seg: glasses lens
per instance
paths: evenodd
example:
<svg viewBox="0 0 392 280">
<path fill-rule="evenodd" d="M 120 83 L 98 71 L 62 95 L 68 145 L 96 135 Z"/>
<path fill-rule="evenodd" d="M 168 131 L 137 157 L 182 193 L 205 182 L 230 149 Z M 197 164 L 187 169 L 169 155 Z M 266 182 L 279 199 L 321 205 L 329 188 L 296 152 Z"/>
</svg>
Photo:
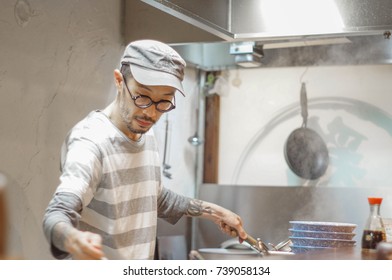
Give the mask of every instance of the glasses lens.
<svg viewBox="0 0 392 280">
<path fill-rule="evenodd" d="M 150 106 L 152 104 L 152 100 L 149 97 L 145 96 L 137 96 L 135 100 L 134 100 L 136 105 L 141 107 L 145 107 L 143 108 Z"/>
<path fill-rule="evenodd" d="M 156 106 L 157 110 L 164 111 L 171 111 L 169 110 L 173 109 L 174 105 L 169 101 L 161 101 L 156 104 Z"/>
<path fill-rule="evenodd" d="M 146 108 L 150 107 L 153 103 L 155 103 L 157 111 L 166 112 L 171 110 L 175 107 L 174 104 L 167 100 L 162 100 L 158 102 L 154 102 L 148 96 L 147 96 L 139 95 L 141 96 L 137 96 L 134 100 L 135 105 L 141 108 Z"/>
</svg>

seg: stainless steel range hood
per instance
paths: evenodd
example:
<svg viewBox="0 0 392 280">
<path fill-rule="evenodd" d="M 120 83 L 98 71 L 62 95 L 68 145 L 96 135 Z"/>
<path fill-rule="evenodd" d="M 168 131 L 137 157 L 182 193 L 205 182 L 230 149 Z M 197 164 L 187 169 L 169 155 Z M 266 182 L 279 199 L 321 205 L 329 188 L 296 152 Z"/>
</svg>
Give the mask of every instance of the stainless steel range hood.
<svg viewBox="0 0 392 280">
<path fill-rule="evenodd" d="M 392 1 L 388 0 L 324 0 L 320 1 L 310 0 L 201 0 L 194 1 L 185 0 L 142 0 L 146 3 L 209 32 L 227 41 L 264 41 L 268 40 L 316 37 L 327 37 L 382 34 L 387 30 L 392 29 Z"/>
<path fill-rule="evenodd" d="M 345 63 L 367 63 L 367 61 L 377 61 L 383 63 L 391 63 L 391 44 L 384 38 L 389 38 L 392 27 L 392 0 L 324 0 L 320 1 L 308 0 L 201 0 L 194 1 L 185 0 L 141 0 L 146 3 L 189 24 L 193 25 L 222 39 L 220 42 L 202 42 L 198 44 L 180 44 L 175 47 L 184 55 L 186 60 L 207 70 L 209 69 L 235 66 L 235 54 L 230 55 L 230 51 L 235 43 L 251 44 L 257 47 L 263 46 L 264 52 L 263 63 L 257 62 L 255 66 L 272 65 L 282 66 L 288 63 L 277 62 L 274 55 L 281 55 L 284 48 L 284 55 L 289 56 L 286 60 L 291 60 L 293 55 L 308 54 L 317 55 L 316 59 L 302 59 L 289 63 L 295 65 L 321 63 L 327 59 L 332 52 L 354 52 L 353 59 L 344 60 Z M 248 57 L 259 58 L 250 52 Z M 334 64 L 339 61 L 335 60 L 328 64 Z M 375 55 L 370 50 L 376 49 Z M 195 58 L 201 55 L 204 59 Z M 208 63 L 200 61 L 208 59 Z M 336 49 L 330 51 L 330 46 Z"/>
</svg>

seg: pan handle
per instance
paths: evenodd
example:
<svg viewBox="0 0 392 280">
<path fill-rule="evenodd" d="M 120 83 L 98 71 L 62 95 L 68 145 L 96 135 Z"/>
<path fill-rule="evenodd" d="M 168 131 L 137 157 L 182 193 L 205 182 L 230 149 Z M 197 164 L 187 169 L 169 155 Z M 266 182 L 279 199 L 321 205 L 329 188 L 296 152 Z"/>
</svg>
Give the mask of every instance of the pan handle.
<svg viewBox="0 0 392 280">
<path fill-rule="evenodd" d="M 258 252 L 263 255 L 268 255 L 269 253 L 269 249 L 267 245 L 262 241 L 259 238 L 257 239 L 254 238 L 248 234 L 247 238 L 244 240 L 243 241 L 247 242 L 251 247 L 254 250 Z"/>
<path fill-rule="evenodd" d="M 301 87 L 300 98 L 301 110 L 301 114 L 303 119 L 303 123 L 302 126 L 305 127 L 307 126 L 308 111 L 307 98 L 306 86 L 305 83 L 302 83 Z"/>
</svg>

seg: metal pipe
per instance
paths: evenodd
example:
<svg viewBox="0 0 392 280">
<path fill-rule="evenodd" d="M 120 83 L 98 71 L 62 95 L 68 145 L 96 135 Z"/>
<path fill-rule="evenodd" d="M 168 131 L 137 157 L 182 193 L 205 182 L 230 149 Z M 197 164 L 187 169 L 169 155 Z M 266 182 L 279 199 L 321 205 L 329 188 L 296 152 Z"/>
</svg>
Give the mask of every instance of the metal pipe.
<svg viewBox="0 0 392 280">
<path fill-rule="evenodd" d="M 199 135 L 204 138 L 204 124 L 205 116 L 204 112 L 205 104 L 205 100 L 204 95 L 200 94 L 204 87 L 206 73 L 198 68 L 198 84 L 197 101 L 199 113 L 197 117 L 198 117 L 197 131 L 199 131 Z M 200 145 L 196 147 L 195 168 L 195 175 L 194 198 L 199 200 L 200 187 L 202 183 L 203 166 L 204 154 L 204 145 Z M 193 218 L 191 226 L 191 249 L 197 249 L 196 238 L 198 230 L 197 229 L 197 219 Z"/>
</svg>

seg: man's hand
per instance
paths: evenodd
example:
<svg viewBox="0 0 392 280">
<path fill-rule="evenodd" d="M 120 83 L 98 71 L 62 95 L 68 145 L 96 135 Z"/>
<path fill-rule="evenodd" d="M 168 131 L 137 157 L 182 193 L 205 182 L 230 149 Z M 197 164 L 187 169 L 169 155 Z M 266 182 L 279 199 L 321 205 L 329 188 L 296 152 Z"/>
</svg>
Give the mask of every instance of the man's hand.
<svg viewBox="0 0 392 280">
<path fill-rule="evenodd" d="M 95 260 L 106 259 L 104 254 L 102 250 L 102 237 L 99 235 L 91 232 L 85 231 L 81 231 L 75 228 L 70 224 L 63 222 L 58 222 L 54 227 L 52 235 L 52 241 L 55 246 L 59 249 L 67 252 L 72 255 L 72 259 L 85 260 Z"/>
<path fill-rule="evenodd" d="M 236 214 L 226 209 L 222 208 L 221 210 L 223 214 L 222 218 L 218 219 L 216 222 L 221 230 L 222 231 L 232 237 L 237 237 L 237 236 L 241 239 L 245 239 L 247 238 L 247 234 L 244 229 L 242 223 L 242 219 Z"/>
<path fill-rule="evenodd" d="M 89 232 L 84 232 L 73 228 L 68 233 L 66 237 L 64 245 L 67 251 L 72 255 L 74 259 L 81 260 L 99 260 L 105 258 L 104 254 L 102 250 L 102 237 L 97 234 Z"/>
<path fill-rule="evenodd" d="M 207 202 L 199 200 L 193 199 L 190 203 L 187 213 L 188 216 L 195 217 L 199 216 L 205 218 L 212 220 L 216 223 L 223 232 L 233 237 L 239 236 L 241 240 L 247 238 L 247 234 L 244 229 L 242 223 L 242 219 L 236 214 L 227 209 L 212 203 Z"/>
</svg>

